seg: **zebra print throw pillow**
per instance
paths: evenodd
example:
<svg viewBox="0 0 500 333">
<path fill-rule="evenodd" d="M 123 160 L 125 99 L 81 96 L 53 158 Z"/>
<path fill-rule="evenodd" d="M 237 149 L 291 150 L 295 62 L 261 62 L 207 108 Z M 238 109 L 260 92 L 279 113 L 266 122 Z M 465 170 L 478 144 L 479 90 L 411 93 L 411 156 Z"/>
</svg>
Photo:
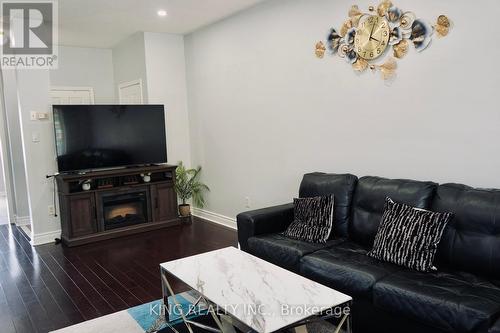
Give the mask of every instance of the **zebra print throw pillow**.
<svg viewBox="0 0 500 333">
<path fill-rule="evenodd" d="M 329 196 L 302 198 L 294 198 L 294 220 L 283 234 L 286 237 L 298 240 L 314 243 L 325 243 L 329 237 L 332 230 L 333 222 L 334 196 Z"/>
<path fill-rule="evenodd" d="M 418 271 L 427 272 L 432 271 L 437 269 L 433 265 L 434 258 L 445 227 L 452 217 L 453 213 L 437 213 L 394 202 L 391 198 L 386 198 L 385 206 L 382 220 L 375 238 L 374 246 L 368 255 L 379 260 L 388 262 L 407 267 Z"/>
</svg>

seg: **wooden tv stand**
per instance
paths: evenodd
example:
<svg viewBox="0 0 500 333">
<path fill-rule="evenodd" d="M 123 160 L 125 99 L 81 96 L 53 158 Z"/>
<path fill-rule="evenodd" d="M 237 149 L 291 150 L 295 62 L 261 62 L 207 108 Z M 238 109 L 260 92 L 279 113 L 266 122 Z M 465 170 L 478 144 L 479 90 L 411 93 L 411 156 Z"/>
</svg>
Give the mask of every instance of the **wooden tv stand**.
<svg viewBox="0 0 500 333">
<path fill-rule="evenodd" d="M 161 165 L 157 166 L 137 167 L 89 172 L 82 174 L 64 174 L 56 176 L 59 198 L 62 234 L 62 242 L 68 246 L 75 246 L 156 229 L 179 224 L 177 197 L 174 188 L 175 170 L 177 166 Z M 140 174 L 151 174 L 150 182 L 145 182 Z M 83 190 L 82 185 L 85 181 L 90 184 L 90 190 Z"/>
</svg>

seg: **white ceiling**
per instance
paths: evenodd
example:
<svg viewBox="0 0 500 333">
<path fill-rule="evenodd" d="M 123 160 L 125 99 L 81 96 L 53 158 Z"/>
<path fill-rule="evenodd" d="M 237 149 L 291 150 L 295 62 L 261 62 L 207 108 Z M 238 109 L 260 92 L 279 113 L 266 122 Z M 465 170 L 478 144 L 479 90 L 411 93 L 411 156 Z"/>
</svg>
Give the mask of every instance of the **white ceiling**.
<svg viewBox="0 0 500 333">
<path fill-rule="evenodd" d="M 59 44 L 69 46 L 109 48 L 113 46 L 121 40 L 138 31 L 161 32 L 180 34 L 185 34 L 238 12 L 265 0 L 59 0 Z M 157 13 L 161 8 L 169 12 L 167 17 L 159 17 Z"/>
</svg>

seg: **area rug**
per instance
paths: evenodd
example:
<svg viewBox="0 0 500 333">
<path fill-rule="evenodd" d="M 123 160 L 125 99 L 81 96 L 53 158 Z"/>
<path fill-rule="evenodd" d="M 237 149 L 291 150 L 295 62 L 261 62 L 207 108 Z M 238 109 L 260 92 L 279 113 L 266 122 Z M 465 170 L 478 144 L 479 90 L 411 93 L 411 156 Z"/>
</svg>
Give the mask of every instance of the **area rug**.
<svg viewBox="0 0 500 333">
<path fill-rule="evenodd" d="M 167 325 L 162 310 L 162 300 L 157 300 L 152 302 L 144 304 L 125 310 L 101 317 L 52 332 L 63 333 L 87 333 L 91 332 L 108 333 L 120 332 L 135 333 L 141 333 L 166 332 L 170 331 L 170 327 L 175 326 L 182 322 L 179 310 L 170 313 L 170 321 Z M 175 295 L 177 300 L 183 313 L 189 313 L 188 318 L 191 319 L 207 315 L 206 305 L 200 304 L 193 306 L 198 299 L 198 294 L 194 291 L 189 291 Z M 173 308 L 174 304 L 172 297 L 169 297 L 169 306 Z"/>
</svg>

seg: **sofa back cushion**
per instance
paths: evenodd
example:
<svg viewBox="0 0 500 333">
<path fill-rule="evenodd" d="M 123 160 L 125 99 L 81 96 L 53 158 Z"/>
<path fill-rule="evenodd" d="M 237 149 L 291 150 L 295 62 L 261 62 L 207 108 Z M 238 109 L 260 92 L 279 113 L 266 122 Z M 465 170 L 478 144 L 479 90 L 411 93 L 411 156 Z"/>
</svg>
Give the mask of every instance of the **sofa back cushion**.
<svg viewBox="0 0 500 333">
<path fill-rule="evenodd" d="M 358 178 L 354 175 L 350 174 L 337 174 L 315 173 L 308 174 L 305 174 L 300 185 L 299 193 L 299 197 L 303 198 L 308 197 L 324 196 L 334 194 L 334 221 L 332 233 L 330 235 L 330 239 L 340 237 L 345 238 L 348 234 L 348 226 L 349 214 L 351 207 L 353 195 Z"/>
<path fill-rule="evenodd" d="M 432 206 L 433 211 L 454 213 L 454 216 L 445 230 L 437 254 L 437 264 L 458 270 L 471 272 L 496 278 L 500 278 L 500 190 L 488 189 L 476 189 L 460 184 L 445 184 L 438 187 Z"/>
<path fill-rule="evenodd" d="M 351 215 L 351 221 L 349 229 L 349 238 L 361 245 L 367 248 L 371 248 L 372 246 L 381 221 L 386 197 L 390 197 L 394 201 L 415 207 L 425 209 L 429 209 L 438 184 L 431 182 L 424 182 L 412 180 L 396 179 L 388 179 L 377 177 L 367 176 L 359 179 L 354 196 Z"/>
</svg>

